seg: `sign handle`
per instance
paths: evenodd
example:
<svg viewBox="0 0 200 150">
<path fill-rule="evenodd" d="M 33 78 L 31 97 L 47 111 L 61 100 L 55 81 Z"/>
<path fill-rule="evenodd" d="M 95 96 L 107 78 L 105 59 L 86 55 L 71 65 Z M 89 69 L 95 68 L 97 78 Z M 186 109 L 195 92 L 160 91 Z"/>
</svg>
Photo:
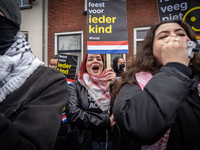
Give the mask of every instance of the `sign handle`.
<svg viewBox="0 0 200 150">
<path fill-rule="evenodd" d="M 111 68 L 111 55 L 110 54 L 106 54 L 107 66 L 106 68 L 109 69 Z M 107 81 L 108 87 L 110 85 L 111 81 Z"/>
</svg>

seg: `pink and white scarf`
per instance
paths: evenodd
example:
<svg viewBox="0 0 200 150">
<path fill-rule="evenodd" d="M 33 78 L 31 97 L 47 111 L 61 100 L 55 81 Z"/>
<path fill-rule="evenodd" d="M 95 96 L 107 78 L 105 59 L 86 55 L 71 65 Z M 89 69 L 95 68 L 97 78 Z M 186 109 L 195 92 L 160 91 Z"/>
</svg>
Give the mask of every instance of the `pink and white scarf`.
<svg viewBox="0 0 200 150">
<path fill-rule="evenodd" d="M 78 76 L 78 81 L 88 90 L 88 94 L 94 99 L 98 106 L 102 111 L 109 111 L 110 109 L 110 105 L 111 99 L 109 91 L 109 88 L 107 84 L 106 75 L 106 70 L 105 70 L 101 73 L 102 74 L 98 76 L 94 76 L 87 74 L 89 73 L 84 73 L 81 79 L 79 73 Z"/>
<path fill-rule="evenodd" d="M 166 150 L 167 142 L 169 137 L 170 131 L 170 129 L 168 129 L 168 131 L 155 143 L 151 145 L 143 145 L 141 149 L 142 150 Z M 144 88 L 149 81 L 153 76 L 151 73 L 147 72 L 138 72 L 140 73 L 136 73 L 136 76 L 135 74 L 137 82 L 141 89 L 144 90 Z"/>
<path fill-rule="evenodd" d="M 199 97 L 200 99 L 200 81 L 197 86 Z"/>
</svg>

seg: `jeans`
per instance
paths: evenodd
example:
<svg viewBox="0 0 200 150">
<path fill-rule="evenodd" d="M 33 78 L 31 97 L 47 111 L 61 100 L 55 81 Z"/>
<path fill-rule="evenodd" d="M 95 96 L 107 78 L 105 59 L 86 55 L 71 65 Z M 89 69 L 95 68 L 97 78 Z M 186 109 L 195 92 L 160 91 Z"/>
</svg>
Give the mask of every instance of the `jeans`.
<svg viewBox="0 0 200 150">
<path fill-rule="evenodd" d="M 112 141 L 108 141 L 107 145 L 107 149 L 106 148 L 106 142 L 92 142 L 93 148 L 93 150 L 108 150 L 113 150 Z"/>
</svg>

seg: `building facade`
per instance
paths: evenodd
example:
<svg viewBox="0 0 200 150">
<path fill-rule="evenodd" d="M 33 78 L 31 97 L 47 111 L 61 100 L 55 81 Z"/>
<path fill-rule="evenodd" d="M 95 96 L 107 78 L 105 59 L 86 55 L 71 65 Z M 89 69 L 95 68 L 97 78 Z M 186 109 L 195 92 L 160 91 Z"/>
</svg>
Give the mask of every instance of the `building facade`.
<svg viewBox="0 0 200 150">
<path fill-rule="evenodd" d="M 47 30 L 47 18 L 48 18 L 47 14 L 48 6 L 47 8 L 48 1 L 46 0 L 17 0 L 18 3 L 20 7 L 22 20 L 21 27 L 20 31 L 24 33 L 26 35 L 26 39 L 30 44 L 32 52 L 42 61 L 44 61 L 47 65 Z"/>
<path fill-rule="evenodd" d="M 78 55 L 79 57 L 79 64 L 83 57 L 87 52 L 87 17 L 86 13 L 87 7 L 86 8 L 87 0 L 49 0 L 48 3 L 48 63 L 50 59 L 54 54 L 62 53 Z M 129 53 L 123 55 L 126 61 L 126 66 L 130 65 L 132 59 L 137 50 L 137 48 L 140 44 L 150 26 L 159 21 L 157 6 L 157 0 L 126 0 L 127 21 L 128 45 L 129 49 Z M 111 59 L 113 59 L 115 55 L 112 56 Z"/>
</svg>

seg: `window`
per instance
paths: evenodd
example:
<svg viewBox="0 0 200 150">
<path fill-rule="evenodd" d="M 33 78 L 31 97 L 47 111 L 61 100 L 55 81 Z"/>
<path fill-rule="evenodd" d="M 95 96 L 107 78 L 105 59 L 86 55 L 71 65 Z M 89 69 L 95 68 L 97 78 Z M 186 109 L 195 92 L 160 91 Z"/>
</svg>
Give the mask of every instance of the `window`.
<svg viewBox="0 0 200 150">
<path fill-rule="evenodd" d="M 24 9 L 31 8 L 33 7 L 29 4 L 29 0 L 17 0 L 18 6 L 19 4 L 20 9 Z"/>
<path fill-rule="evenodd" d="M 26 37 L 25 39 L 28 43 L 28 31 L 21 31 Z"/>
<path fill-rule="evenodd" d="M 87 11 L 87 0 L 85 0 L 84 5 L 85 5 L 84 10 L 85 11 Z"/>
<path fill-rule="evenodd" d="M 134 56 L 140 48 L 140 47 L 145 36 L 150 27 L 144 27 L 140 28 L 134 28 Z"/>
<path fill-rule="evenodd" d="M 79 69 L 82 60 L 83 52 L 83 31 L 80 31 L 76 32 L 71 32 L 59 33 L 55 33 L 55 54 L 65 54 L 78 56 L 78 60 L 76 72 L 77 73 Z"/>
</svg>

